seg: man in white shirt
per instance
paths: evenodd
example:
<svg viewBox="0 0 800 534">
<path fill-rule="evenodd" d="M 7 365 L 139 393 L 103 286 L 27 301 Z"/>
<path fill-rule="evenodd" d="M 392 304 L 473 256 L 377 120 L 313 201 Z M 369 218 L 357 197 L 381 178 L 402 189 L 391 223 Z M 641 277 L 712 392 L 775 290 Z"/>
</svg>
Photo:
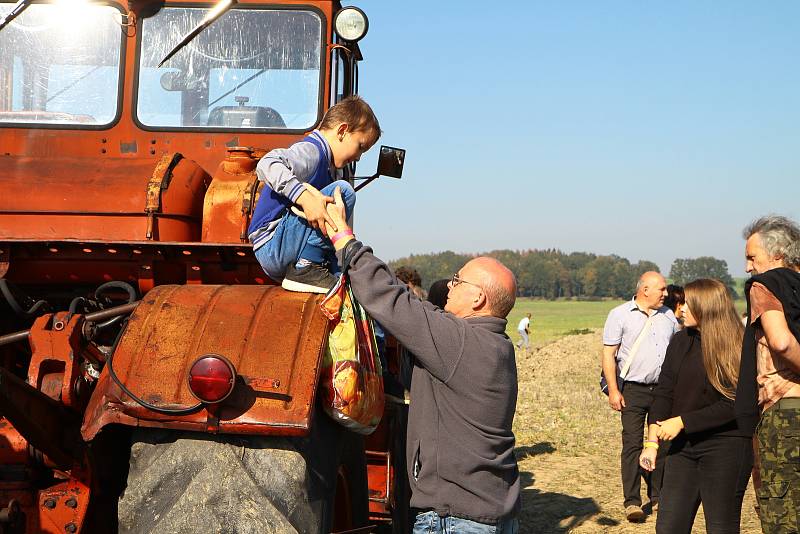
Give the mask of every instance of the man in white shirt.
<svg viewBox="0 0 800 534">
<path fill-rule="evenodd" d="M 608 385 L 608 401 L 611 408 L 621 412 L 622 436 L 621 469 L 626 519 L 632 522 L 645 521 L 645 514 L 641 507 L 641 477 L 644 476 L 648 485 L 647 493 L 654 508 L 657 503 L 666 450 L 659 451 L 661 456 L 657 461 L 657 469 L 651 473 L 643 473 L 637 460 L 643 447 L 643 433 L 653 399 L 653 391 L 656 387 L 667 347 L 674 333 L 678 331 L 679 325 L 672 311 L 663 304 L 667 291 L 665 278 L 657 272 L 646 272 L 639 278 L 635 298 L 612 309 L 606 321 L 603 334 L 603 372 Z M 627 370 L 624 379 L 624 397 L 617 380 L 623 368 Z"/>
<path fill-rule="evenodd" d="M 528 313 L 526 317 L 521 320 L 518 325 L 518 331 L 520 335 L 520 339 L 516 345 L 518 348 L 523 349 L 527 352 L 529 348 L 529 327 L 530 323 L 531 313 Z"/>
</svg>

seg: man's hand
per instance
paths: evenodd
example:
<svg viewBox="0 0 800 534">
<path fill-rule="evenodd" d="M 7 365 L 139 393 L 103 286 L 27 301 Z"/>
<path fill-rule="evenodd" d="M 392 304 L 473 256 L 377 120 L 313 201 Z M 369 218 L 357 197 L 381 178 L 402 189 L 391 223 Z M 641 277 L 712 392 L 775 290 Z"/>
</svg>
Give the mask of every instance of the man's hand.
<svg viewBox="0 0 800 534">
<path fill-rule="evenodd" d="M 665 421 L 657 421 L 658 428 L 657 435 L 660 440 L 665 441 L 674 439 L 684 428 L 683 422 L 680 416 L 669 419 Z"/>
<path fill-rule="evenodd" d="M 336 187 L 334 193 L 334 202 L 326 206 L 328 218 L 336 225 L 334 226 L 328 225 L 328 234 L 332 236 L 337 231 L 337 227 L 342 233 L 351 229 L 347 223 L 346 210 L 340 188 Z M 335 249 L 339 250 L 345 246 L 350 241 L 355 238 L 351 236 L 347 236 L 337 240 L 334 244 Z"/>
<path fill-rule="evenodd" d="M 653 447 L 648 447 L 643 449 L 640 455 L 639 461 L 639 465 L 646 471 L 652 471 L 656 468 L 657 449 Z"/>
<path fill-rule="evenodd" d="M 322 232 L 327 237 L 331 228 L 334 234 L 337 230 L 337 226 L 327 213 L 326 208 L 328 204 L 334 201 L 333 198 L 324 195 L 314 187 L 307 183 L 304 184 L 305 190 L 300 194 L 296 200 L 296 204 L 302 208 L 303 214 L 311 227 Z"/>
<path fill-rule="evenodd" d="M 617 386 L 616 374 L 617 372 L 616 355 L 620 345 L 604 345 L 603 348 L 601 362 L 602 370 L 608 384 L 608 400 L 610 407 L 616 411 L 621 411 L 625 406 L 624 398 Z"/>
<path fill-rule="evenodd" d="M 609 405 L 616 411 L 620 411 L 626 406 L 625 402 L 624 397 L 621 392 L 616 388 L 613 392 L 609 386 L 609 393 L 608 397 Z"/>
</svg>

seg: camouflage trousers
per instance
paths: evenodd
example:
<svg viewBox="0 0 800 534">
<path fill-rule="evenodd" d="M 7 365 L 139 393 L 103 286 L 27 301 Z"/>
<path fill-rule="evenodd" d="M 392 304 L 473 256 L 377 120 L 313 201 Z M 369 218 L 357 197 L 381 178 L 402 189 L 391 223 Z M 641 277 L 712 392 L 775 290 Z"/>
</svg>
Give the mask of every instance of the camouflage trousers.
<svg viewBox="0 0 800 534">
<path fill-rule="evenodd" d="M 763 534 L 788 534 L 800 532 L 799 512 L 800 508 L 800 399 L 783 399 L 763 413 L 757 430 L 758 450 L 760 462 L 761 487 L 757 490 Z"/>
</svg>

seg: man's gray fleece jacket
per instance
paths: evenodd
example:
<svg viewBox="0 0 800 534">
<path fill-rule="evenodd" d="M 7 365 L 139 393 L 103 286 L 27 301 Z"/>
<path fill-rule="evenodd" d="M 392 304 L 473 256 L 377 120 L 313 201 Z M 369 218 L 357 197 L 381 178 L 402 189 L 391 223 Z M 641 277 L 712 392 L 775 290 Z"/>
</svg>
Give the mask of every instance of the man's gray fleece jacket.
<svg viewBox="0 0 800 534">
<path fill-rule="evenodd" d="M 372 249 L 353 241 L 344 249 L 352 258 L 348 273 L 355 296 L 372 317 L 416 356 L 411 389 L 407 452 L 408 474 L 412 492 L 411 505 L 416 508 L 434 510 L 441 516 L 450 515 L 492 524 L 518 513 L 520 484 L 517 464 L 514 454 L 515 439 L 511 429 L 517 401 L 517 377 L 514 348 L 505 333 L 506 320 L 493 317 L 459 318 L 417 298 L 394 276 L 386 265 L 372 254 Z M 344 251 L 338 251 L 340 265 Z"/>
</svg>

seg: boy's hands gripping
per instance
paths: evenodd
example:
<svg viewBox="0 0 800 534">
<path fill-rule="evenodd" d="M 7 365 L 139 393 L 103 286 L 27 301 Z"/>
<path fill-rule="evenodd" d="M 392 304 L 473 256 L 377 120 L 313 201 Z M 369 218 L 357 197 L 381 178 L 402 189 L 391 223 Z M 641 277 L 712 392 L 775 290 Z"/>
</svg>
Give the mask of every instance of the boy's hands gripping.
<svg viewBox="0 0 800 534">
<path fill-rule="evenodd" d="M 352 231 L 347 222 L 346 211 L 340 188 L 336 187 L 334 193 L 335 202 L 331 203 L 326 206 L 329 217 L 336 225 L 332 225 L 327 228 L 329 236 L 333 236 L 337 232 L 337 228 L 342 232 Z M 339 250 L 345 246 L 350 241 L 355 238 L 351 235 L 337 239 L 333 244 L 335 249 Z"/>
<path fill-rule="evenodd" d="M 329 235 L 329 231 L 337 232 L 337 226 L 330 217 L 326 209 L 328 204 L 334 202 L 333 198 L 322 194 L 319 190 L 309 184 L 304 184 L 305 189 L 297 198 L 296 203 L 302 210 L 302 214 L 293 209 L 293 212 L 306 219 L 311 227 L 322 232 L 327 238 Z"/>
</svg>

